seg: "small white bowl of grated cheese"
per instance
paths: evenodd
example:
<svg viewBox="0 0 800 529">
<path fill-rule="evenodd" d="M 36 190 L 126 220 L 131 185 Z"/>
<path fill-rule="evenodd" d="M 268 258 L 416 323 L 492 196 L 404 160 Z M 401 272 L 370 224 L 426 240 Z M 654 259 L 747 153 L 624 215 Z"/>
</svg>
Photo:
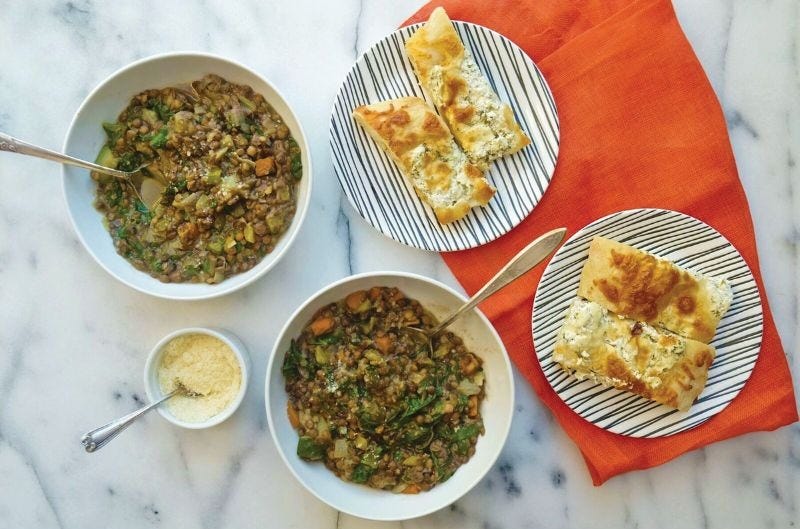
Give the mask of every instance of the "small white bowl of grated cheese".
<svg viewBox="0 0 800 529">
<path fill-rule="evenodd" d="M 161 398 L 175 389 L 179 385 L 183 386 L 188 394 L 179 393 L 158 407 L 158 412 L 171 423 L 188 429 L 199 429 L 211 427 L 221 423 L 234 413 L 242 401 L 247 388 L 250 364 L 246 349 L 240 340 L 226 331 L 204 328 L 188 328 L 178 330 L 166 336 L 154 347 L 146 362 L 144 376 L 146 394 L 151 402 Z"/>
</svg>

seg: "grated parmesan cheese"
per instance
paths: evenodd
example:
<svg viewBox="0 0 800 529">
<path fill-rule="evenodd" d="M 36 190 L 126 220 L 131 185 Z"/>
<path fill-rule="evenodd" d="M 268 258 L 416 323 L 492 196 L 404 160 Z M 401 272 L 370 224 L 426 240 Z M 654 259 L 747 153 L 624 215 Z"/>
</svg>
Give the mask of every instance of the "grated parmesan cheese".
<svg viewBox="0 0 800 529">
<path fill-rule="evenodd" d="M 177 418 L 186 422 L 203 422 L 225 410 L 239 392 L 242 374 L 236 355 L 227 344 L 215 337 L 203 334 L 191 334 L 177 337 L 166 344 L 158 370 L 158 379 L 162 392 L 168 393 L 174 390 L 178 381 L 189 391 L 200 395 L 192 397 L 179 394 L 168 400 L 166 404 L 171 413 Z"/>
</svg>

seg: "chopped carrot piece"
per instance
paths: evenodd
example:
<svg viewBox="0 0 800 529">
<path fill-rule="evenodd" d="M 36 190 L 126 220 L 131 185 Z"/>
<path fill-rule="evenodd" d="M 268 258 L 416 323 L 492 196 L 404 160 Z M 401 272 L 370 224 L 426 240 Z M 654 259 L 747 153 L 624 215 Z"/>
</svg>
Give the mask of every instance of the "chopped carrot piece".
<svg viewBox="0 0 800 529">
<path fill-rule="evenodd" d="M 268 157 L 266 158 L 258 159 L 255 163 L 255 172 L 257 176 L 265 176 L 271 172 L 273 168 L 274 164 L 274 157 Z"/>
<path fill-rule="evenodd" d="M 419 486 L 415 484 L 411 484 L 407 486 L 406 486 L 404 490 L 403 491 L 404 494 L 416 494 L 420 492 L 421 492 L 421 490 Z"/>
<path fill-rule="evenodd" d="M 384 336 L 379 336 L 374 339 L 377 348 L 384 354 L 389 353 L 392 347 L 392 343 L 391 338 L 387 335 L 382 335 Z"/>
<path fill-rule="evenodd" d="M 347 296 L 345 300 L 346 305 L 351 311 L 355 311 L 359 308 L 366 298 L 366 291 L 361 290 L 352 293 Z"/>
<path fill-rule="evenodd" d="M 297 412 L 291 402 L 287 402 L 287 413 L 289 421 L 293 428 L 299 428 L 300 424 L 299 416 L 298 416 Z"/>
<path fill-rule="evenodd" d="M 369 292 L 369 296 L 372 301 L 376 301 L 380 296 L 381 290 L 379 287 L 372 287 Z"/>
<path fill-rule="evenodd" d="M 320 317 L 312 322 L 310 325 L 310 328 L 314 336 L 319 336 L 328 332 L 333 328 L 334 324 L 334 319 L 330 317 Z"/>
</svg>

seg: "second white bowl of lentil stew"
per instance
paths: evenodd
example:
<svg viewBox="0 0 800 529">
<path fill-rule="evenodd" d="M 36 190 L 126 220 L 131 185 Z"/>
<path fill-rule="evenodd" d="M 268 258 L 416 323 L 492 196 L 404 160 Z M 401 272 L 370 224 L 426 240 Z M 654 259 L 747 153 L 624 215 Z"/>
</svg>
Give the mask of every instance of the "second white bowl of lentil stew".
<svg viewBox="0 0 800 529">
<path fill-rule="evenodd" d="M 130 170 L 144 163 L 147 178 L 160 183 L 162 192 L 150 201 L 124 182 L 64 165 L 63 184 L 68 210 L 80 240 L 98 263 L 117 279 L 135 289 L 159 297 L 185 300 L 210 298 L 229 293 L 247 285 L 271 269 L 291 245 L 305 217 L 311 193 L 311 158 L 303 129 L 285 99 L 270 82 L 244 66 L 218 56 L 189 52 L 165 54 L 142 59 L 112 74 L 87 97 L 75 115 L 64 144 L 64 152 L 122 170 Z"/>
<path fill-rule="evenodd" d="M 281 456 L 297 479 L 313 494 L 336 509 L 365 519 L 396 520 L 415 518 L 447 506 L 469 491 L 492 467 L 506 440 L 513 412 L 514 386 L 510 363 L 501 339 L 485 316 L 476 310 L 459 319 L 429 345 L 416 343 L 402 326 L 429 327 L 466 301 L 463 296 L 439 282 L 412 273 L 380 272 L 351 276 L 322 289 L 296 311 L 279 334 L 268 365 L 266 379 L 266 407 L 270 429 Z"/>
</svg>

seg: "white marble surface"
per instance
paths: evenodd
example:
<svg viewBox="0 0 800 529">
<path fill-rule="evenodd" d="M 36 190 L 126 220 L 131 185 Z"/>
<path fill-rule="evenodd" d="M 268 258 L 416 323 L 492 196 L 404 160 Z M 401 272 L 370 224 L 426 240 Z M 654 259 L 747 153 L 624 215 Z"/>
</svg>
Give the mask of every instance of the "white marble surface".
<svg viewBox="0 0 800 529">
<path fill-rule="evenodd" d="M 128 289 L 102 271 L 79 244 L 66 216 L 57 165 L 0 153 L 0 371 L 0 527 L 328 528 L 396 528 L 402 524 L 377 524 L 338 514 L 303 491 L 284 467 L 266 430 L 263 403 L 265 356 L 282 322 L 301 301 L 325 284 L 353 272 L 381 269 L 407 269 L 456 284 L 438 256 L 403 247 L 376 234 L 343 202 L 330 165 L 327 144 L 328 115 L 337 85 L 359 52 L 400 23 L 421 4 L 420 0 L 191 2 L 187 1 L 104 2 L 0 1 L 0 51 L 0 129 L 52 148 L 60 146 L 73 112 L 90 89 L 111 72 L 134 59 L 169 50 L 206 50 L 240 60 L 273 80 L 292 102 L 311 142 L 316 173 L 311 212 L 295 246 L 273 272 L 245 290 L 222 299 L 197 304 L 156 300 Z M 447 510 L 402 525 L 409 528 L 661 527 L 791 527 L 800 524 L 800 426 L 749 435 L 701 449 L 656 469 L 621 476 L 594 488 L 578 452 L 520 378 L 517 393 L 518 407 L 510 439 L 494 469 L 472 492 Z M 679 17 L 724 106 L 739 167 L 754 215 L 765 280 L 777 323 L 796 377 L 800 376 L 797 327 L 800 284 L 800 9 L 797 0 L 675 0 Z M 95 455 L 86 455 L 77 443 L 81 432 L 142 403 L 142 368 L 148 349 L 174 328 L 200 324 L 222 325 L 238 334 L 251 348 L 255 377 L 241 410 L 222 427 L 200 432 L 179 430 L 152 414 Z"/>
</svg>

